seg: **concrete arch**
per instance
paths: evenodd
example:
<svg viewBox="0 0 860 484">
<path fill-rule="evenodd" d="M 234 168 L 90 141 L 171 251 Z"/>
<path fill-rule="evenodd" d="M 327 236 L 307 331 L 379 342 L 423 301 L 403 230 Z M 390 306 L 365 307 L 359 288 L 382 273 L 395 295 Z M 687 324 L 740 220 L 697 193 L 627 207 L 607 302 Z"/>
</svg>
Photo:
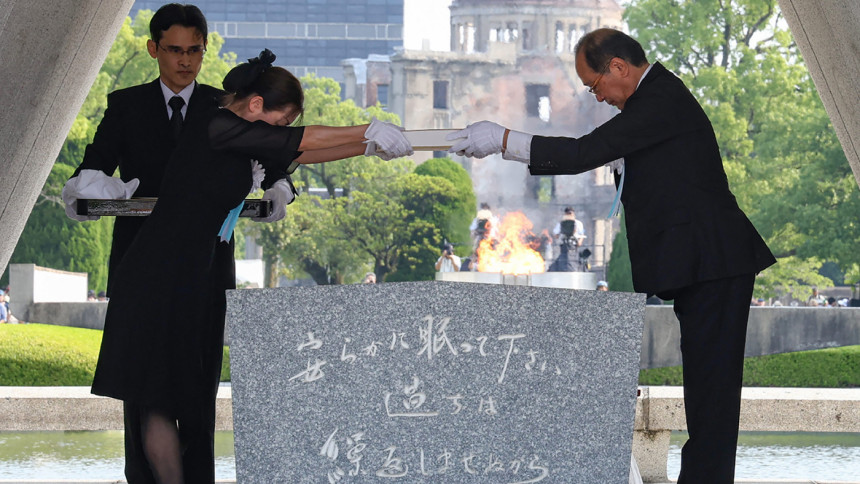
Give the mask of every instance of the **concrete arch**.
<svg viewBox="0 0 860 484">
<path fill-rule="evenodd" d="M 4 270 L 60 148 L 134 0 L 0 0 L 0 120 L 0 270 Z"/>
<path fill-rule="evenodd" d="M 860 2 L 853 0 L 779 0 L 779 4 L 804 58 L 816 87 L 855 176 L 856 181 L 860 184 L 860 103 L 857 99 L 857 94 L 860 90 L 860 24 Z"/>
</svg>

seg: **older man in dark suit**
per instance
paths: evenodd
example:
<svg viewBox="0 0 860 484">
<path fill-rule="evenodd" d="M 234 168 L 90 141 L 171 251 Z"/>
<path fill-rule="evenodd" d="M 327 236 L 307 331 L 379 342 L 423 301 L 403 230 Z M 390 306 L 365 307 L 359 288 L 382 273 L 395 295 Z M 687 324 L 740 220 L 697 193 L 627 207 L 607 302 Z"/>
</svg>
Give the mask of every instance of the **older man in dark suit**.
<svg viewBox="0 0 860 484">
<path fill-rule="evenodd" d="M 64 188 L 63 194 L 69 216 L 78 220 L 90 220 L 94 218 L 76 215 L 76 200 L 82 197 L 81 183 L 105 188 L 105 193 L 117 193 L 117 185 L 140 183 L 136 190 L 130 189 L 136 197 L 157 197 L 167 164 L 184 124 L 218 105 L 222 90 L 196 82 L 207 46 L 208 26 L 203 13 L 194 5 L 166 4 L 156 12 L 150 22 L 150 38 L 147 42 L 147 51 L 158 63 L 159 77 L 152 82 L 116 91 L 108 95 L 107 109 L 91 144 L 87 146 L 82 162 Z M 187 482 L 213 482 L 215 401 L 221 371 L 211 375 L 211 395 L 201 405 L 200 420 L 192 422 L 179 422 L 181 445 L 186 449 L 182 459 Z M 217 244 L 215 262 L 219 277 L 210 282 L 215 301 L 209 318 L 220 330 L 213 331 L 219 338 L 208 343 L 208 357 L 216 362 L 202 367 L 220 369 L 223 347 L 223 331 L 226 303 L 224 290 L 235 288 L 234 244 Z M 125 404 L 126 477 L 131 484 L 155 482 L 141 443 L 140 409 L 132 404 Z M 115 222 L 109 267 L 108 296 L 111 288 L 111 277 L 146 218 L 142 217 L 118 217 Z M 268 188 L 265 198 L 273 199 L 276 215 L 266 221 L 284 216 L 284 204 L 292 200 L 291 186 L 278 179 L 286 174 L 267 174 L 263 187 Z M 120 178 L 111 177 L 118 167 Z"/>
<path fill-rule="evenodd" d="M 577 174 L 623 158 L 619 188 L 625 211 L 634 289 L 673 302 L 680 323 L 686 415 L 690 438 L 683 448 L 679 483 L 733 483 L 747 319 L 756 273 L 775 263 L 774 257 L 738 205 L 728 185 L 714 131 L 704 111 L 681 80 L 658 63 L 649 64 L 639 43 L 622 32 L 601 28 L 584 36 L 576 46 L 576 72 L 590 93 L 621 110 L 618 115 L 580 138 L 531 136 L 483 120 L 449 136 L 459 139 L 450 150 L 463 155 L 480 157 L 502 152 L 505 159 L 528 163 L 531 175 Z"/>
</svg>

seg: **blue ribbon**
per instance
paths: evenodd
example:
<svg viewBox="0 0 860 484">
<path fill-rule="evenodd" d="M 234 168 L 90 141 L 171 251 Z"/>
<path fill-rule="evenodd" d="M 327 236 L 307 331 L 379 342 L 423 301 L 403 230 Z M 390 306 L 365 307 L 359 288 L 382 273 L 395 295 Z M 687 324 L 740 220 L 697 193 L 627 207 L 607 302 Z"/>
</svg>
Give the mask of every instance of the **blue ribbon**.
<svg viewBox="0 0 860 484">
<path fill-rule="evenodd" d="M 218 233 L 220 237 L 220 241 L 229 241 L 232 236 L 234 230 L 240 214 L 245 202 L 244 199 L 241 203 L 229 212 Z"/>
<path fill-rule="evenodd" d="M 617 191 L 614 200 L 607 218 L 611 218 L 618 215 L 620 208 L 620 197 L 623 190 L 625 177 L 626 173 L 626 167 L 622 167 L 621 177 Z"/>
</svg>

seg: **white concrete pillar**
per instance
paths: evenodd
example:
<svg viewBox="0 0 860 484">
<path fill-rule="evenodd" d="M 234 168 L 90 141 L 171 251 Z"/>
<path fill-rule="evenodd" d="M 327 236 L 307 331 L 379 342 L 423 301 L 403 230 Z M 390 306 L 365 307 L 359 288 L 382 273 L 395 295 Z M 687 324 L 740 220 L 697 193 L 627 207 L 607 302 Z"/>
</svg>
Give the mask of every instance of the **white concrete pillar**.
<svg viewBox="0 0 860 484">
<path fill-rule="evenodd" d="M 60 148 L 134 0 L 0 0 L 0 110 L 0 233 L 0 273 L 4 270 Z"/>
<path fill-rule="evenodd" d="M 860 90 L 860 24 L 860 3 L 856 0 L 779 0 L 779 4 L 802 54 L 858 183 L 860 185 L 860 103 L 857 99 L 857 94 Z"/>
</svg>

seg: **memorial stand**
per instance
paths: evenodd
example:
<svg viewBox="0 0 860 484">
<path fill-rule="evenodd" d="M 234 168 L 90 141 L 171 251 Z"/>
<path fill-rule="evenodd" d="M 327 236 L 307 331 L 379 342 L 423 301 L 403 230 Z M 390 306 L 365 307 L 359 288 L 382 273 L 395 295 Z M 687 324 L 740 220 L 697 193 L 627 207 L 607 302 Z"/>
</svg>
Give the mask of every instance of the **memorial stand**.
<svg viewBox="0 0 860 484">
<path fill-rule="evenodd" d="M 631 453 L 645 300 L 638 294 L 431 281 L 417 282 L 228 291 L 228 324 L 230 335 L 237 482 L 332 482 L 523 483 L 542 482 L 627 484 Z"/>
</svg>

